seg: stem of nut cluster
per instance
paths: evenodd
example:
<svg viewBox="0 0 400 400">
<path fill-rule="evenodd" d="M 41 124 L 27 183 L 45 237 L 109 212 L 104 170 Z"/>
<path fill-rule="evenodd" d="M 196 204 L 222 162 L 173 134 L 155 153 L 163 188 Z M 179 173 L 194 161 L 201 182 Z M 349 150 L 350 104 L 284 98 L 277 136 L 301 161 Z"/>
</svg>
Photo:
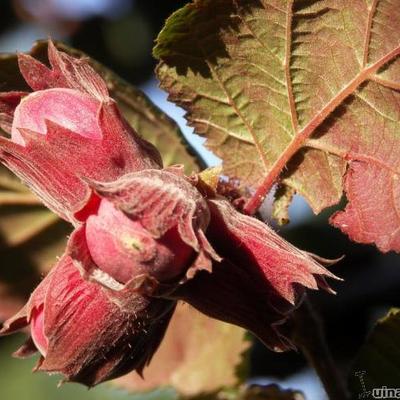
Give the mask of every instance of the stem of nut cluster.
<svg viewBox="0 0 400 400">
<path fill-rule="evenodd" d="M 306 298 L 302 305 L 295 312 L 293 317 L 294 323 L 294 332 L 293 339 L 296 345 L 300 348 L 307 359 L 317 373 L 327 393 L 330 400 L 346 400 L 350 398 L 348 391 L 343 378 L 340 373 L 335 364 L 331 353 L 325 340 L 325 336 L 319 316 L 308 299 Z"/>
</svg>

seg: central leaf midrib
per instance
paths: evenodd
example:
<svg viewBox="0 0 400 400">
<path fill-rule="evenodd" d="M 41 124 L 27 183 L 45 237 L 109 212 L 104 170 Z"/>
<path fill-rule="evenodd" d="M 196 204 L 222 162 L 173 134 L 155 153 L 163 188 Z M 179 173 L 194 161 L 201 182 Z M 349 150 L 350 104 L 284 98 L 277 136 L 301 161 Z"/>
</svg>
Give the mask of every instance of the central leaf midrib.
<svg viewBox="0 0 400 400">
<path fill-rule="evenodd" d="M 285 45 L 285 54 L 284 69 L 285 73 L 288 102 L 291 117 L 291 121 L 292 129 L 295 136 L 299 129 L 298 117 L 297 114 L 296 105 L 294 97 L 290 69 L 292 39 L 292 29 L 293 7 L 293 0 L 289 0 L 287 4 L 286 17 Z"/>
</svg>

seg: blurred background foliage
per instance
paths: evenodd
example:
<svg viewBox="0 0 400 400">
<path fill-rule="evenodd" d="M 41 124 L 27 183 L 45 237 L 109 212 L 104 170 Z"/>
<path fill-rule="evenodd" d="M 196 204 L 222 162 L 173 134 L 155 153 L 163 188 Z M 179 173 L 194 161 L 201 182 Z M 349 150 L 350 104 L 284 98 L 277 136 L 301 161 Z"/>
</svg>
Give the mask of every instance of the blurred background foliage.
<svg viewBox="0 0 400 400">
<path fill-rule="evenodd" d="M 81 50 L 108 67 L 129 82 L 143 89 L 155 103 L 180 123 L 184 133 L 210 165 L 219 162 L 201 147 L 201 140 L 193 136 L 191 130 L 184 126 L 182 111 L 167 103 L 165 95 L 158 90 L 154 77 L 155 60 L 151 56 L 153 41 L 168 15 L 185 4 L 186 1 L 126 0 L 2 0 L 0 6 L 0 52 L 28 51 L 35 39 L 53 37 Z M 315 293 L 310 297 L 322 316 L 330 347 L 334 349 L 334 357 L 344 372 L 351 371 L 353 360 L 364 342 L 375 321 L 391 307 L 400 307 L 400 277 L 399 256 L 394 254 L 383 255 L 373 247 L 352 243 L 338 231 L 328 225 L 327 219 L 334 209 L 315 217 L 301 199 L 297 197 L 290 209 L 291 223 L 283 228 L 278 228 L 281 234 L 297 246 L 325 257 L 336 258 L 344 254 L 346 258 L 334 267 L 334 272 L 346 280 L 342 283 L 333 283 L 339 295 L 333 296 L 323 293 Z M 14 182 L 6 172 L 2 171 L 0 177 L 0 318 L 4 319 L 19 307 L 61 251 L 69 227 L 44 211 L 24 189 L 15 187 Z M 177 397 L 173 392 L 155 393 L 146 397 L 138 397 L 105 385 L 89 391 L 77 385 L 65 385 L 57 389 L 58 378 L 29 372 L 35 362 L 10 359 L 9 355 L 23 339 L 21 337 L 0 339 L 1 393 L 0 398 L 5 400 L 68 399 L 160 399 Z M 308 369 L 301 354 L 294 352 L 279 354 L 271 353 L 256 341 L 250 356 L 250 377 L 260 382 L 281 382 L 285 386 L 302 389 L 310 400 L 320 400 L 324 398 L 323 392 L 313 372 Z M 16 203 L 9 194 L 16 190 L 21 192 Z M 267 203 L 264 211 L 267 216 L 271 211 Z"/>
</svg>

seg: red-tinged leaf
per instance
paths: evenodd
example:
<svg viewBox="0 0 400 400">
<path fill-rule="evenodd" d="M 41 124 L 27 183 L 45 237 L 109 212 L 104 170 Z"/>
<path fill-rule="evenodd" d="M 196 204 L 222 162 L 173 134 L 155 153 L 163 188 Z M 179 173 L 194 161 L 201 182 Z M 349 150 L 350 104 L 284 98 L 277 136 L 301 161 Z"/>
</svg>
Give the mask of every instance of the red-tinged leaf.
<svg viewBox="0 0 400 400">
<path fill-rule="evenodd" d="M 172 387 L 183 396 L 194 396 L 212 392 L 241 383 L 245 376 L 238 376 L 237 372 L 240 365 L 242 371 L 246 369 L 246 359 L 245 354 L 251 343 L 245 339 L 245 332 L 240 328 L 211 319 L 199 313 L 188 305 L 178 304 L 177 308 L 161 345 L 148 368 L 144 372 L 144 380 L 136 374 L 130 374 L 116 381 L 115 384 L 134 392 L 148 391 L 162 387 Z"/>
<path fill-rule="evenodd" d="M 347 195 L 349 202 L 344 212 L 339 212 L 333 215 L 330 222 L 349 235 L 352 240 L 364 243 L 369 243 L 374 242 L 383 252 L 391 249 L 400 250 L 400 185 L 399 176 L 387 169 L 381 168 L 373 163 L 367 163 L 353 162 L 346 175 L 345 186 Z"/>
<path fill-rule="evenodd" d="M 195 0 L 171 16 L 158 38 L 154 53 L 161 61 L 157 71 L 163 88 L 169 92 L 170 99 L 186 108 L 188 122 L 198 133 L 207 137 L 207 146 L 223 159 L 225 174 L 239 178 L 242 184 L 256 189 L 256 193 L 245 207 L 246 212 L 255 212 L 275 182 L 285 185 L 304 196 L 315 212 L 337 203 L 345 190 L 349 203 L 344 212 L 336 215 L 332 221 L 353 239 L 365 243 L 374 243 L 383 251 L 393 250 L 400 251 L 400 224 L 397 181 L 399 172 L 400 84 L 400 5 L 399 1 L 330 0 L 310 1 L 240 0 Z M 284 219 L 288 200 L 279 198 L 281 209 L 278 218 Z"/>
</svg>

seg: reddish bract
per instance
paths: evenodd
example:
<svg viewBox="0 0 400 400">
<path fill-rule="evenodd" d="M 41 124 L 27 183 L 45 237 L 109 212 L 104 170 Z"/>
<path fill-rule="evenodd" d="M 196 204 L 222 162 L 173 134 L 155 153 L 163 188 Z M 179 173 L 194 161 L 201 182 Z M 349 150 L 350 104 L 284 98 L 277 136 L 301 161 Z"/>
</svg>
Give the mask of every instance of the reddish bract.
<svg viewBox="0 0 400 400">
<path fill-rule="evenodd" d="M 49 57 L 51 69 L 29 56 L 19 55 L 19 63 L 22 75 L 35 92 L 29 94 L 20 92 L 0 93 L 0 114 L 1 126 L 11 134 L 11 140 L 0 137 L 0 157 L 4 163 L 29 186 L 43 201 L 52 210 L 75 225 L 79 223 L 75 214 L 84 208 L 90 197 L 91 191 L 83 179 L 92 179 L 104 182 L 115 180 L 126 173 L 147 168 L 159 168 L 162 164 L 158 151 L 150 144 L 142 140 L 122 117 L 113 100 L 109 97 L 106 84 L 85 60 L 78 60 L 60 52 L 49 41 Z"/>
<path fill-rule="evenodd" d="M 140 373 L 157 349 L 178 300 L 185 300 L 209 316 L 239 325 L 252 331 L 274 350 L 284 350 L 292 346 L 280 327 L 299 303 L 306 288 L 329 288 L 323 277 L 335 277 L 308 254 L 293 247 L 260 221 L 240 213 L 198 179 L 188 179 L 179 167 L 162 168 L 159 153 L 134 132 L 122 118 L 113 100 L 109 98 L 106 85 L 84 60 L 78 60 L 59 52 L 49 43 L 50 69 L 29 56 L 20 55 L 20 68 L 26 80 L 35 92 L 31 94 L 13 92 L 0 96 L 0 121 L 12 136 L 11 140 L 0 137 L 0 159 L 35 191 L 47 206 L 75 225 L 65 254 L 32 295 L 24 310 L 6 322 L 0 333 L 5 334 L 30 326 L 31 338 L 16 354 L 23 357 L 39 350 L 42 355 L 38 369 L 50 372 L 60 372 L 68 379 L 91 386 L 135 369 Z"/>
<path fill-rule="evenodd" d="M 150 360 L 163 336 L 174 308 L 174 302 L 160 299 L 151 299 L 129 292 L 114 293 L 112 301 L 105 288 L 97 284 L 84 280 L 70 257 L 64 256 L 36 289 L 24 309 L 16 316 L 5 323 L 1 333 L 8 334 L 30 325 L 32 338 L 15 354 L 22 357 L 32 354 L 39 350 L 42 356 L 35 368 L 42 371 L 62 373 L 66 380 L 82 382 L 89 386 L 120 376 L 135 368 L 139 373 Z"/>
<path fill-rule="evenodd" d="M 201 311 L 215 318 L 241 326 L 253 332 L 269 347 L 277 352 L 293 348 L 293 346 L 283 333 L 281 326 L 302 298 L 306 288 L 315 289 L 321 288 L 330 291 L 329 287 L 325 281 L 325 277 L 337 278 L 318 263 L 311 255 L 296 248 L 284 240 L 265 224 L 251 217 L 239 213 L 225 200 L 220 197 L 208 200 L 211 216 L 207 237 L 222 259 L 221 263 L 215 263 L 211 274 L 199 273 L 197 277 L 181 287 L 174 294 L 176 298 L 183 299 Z"/>
</svg>

